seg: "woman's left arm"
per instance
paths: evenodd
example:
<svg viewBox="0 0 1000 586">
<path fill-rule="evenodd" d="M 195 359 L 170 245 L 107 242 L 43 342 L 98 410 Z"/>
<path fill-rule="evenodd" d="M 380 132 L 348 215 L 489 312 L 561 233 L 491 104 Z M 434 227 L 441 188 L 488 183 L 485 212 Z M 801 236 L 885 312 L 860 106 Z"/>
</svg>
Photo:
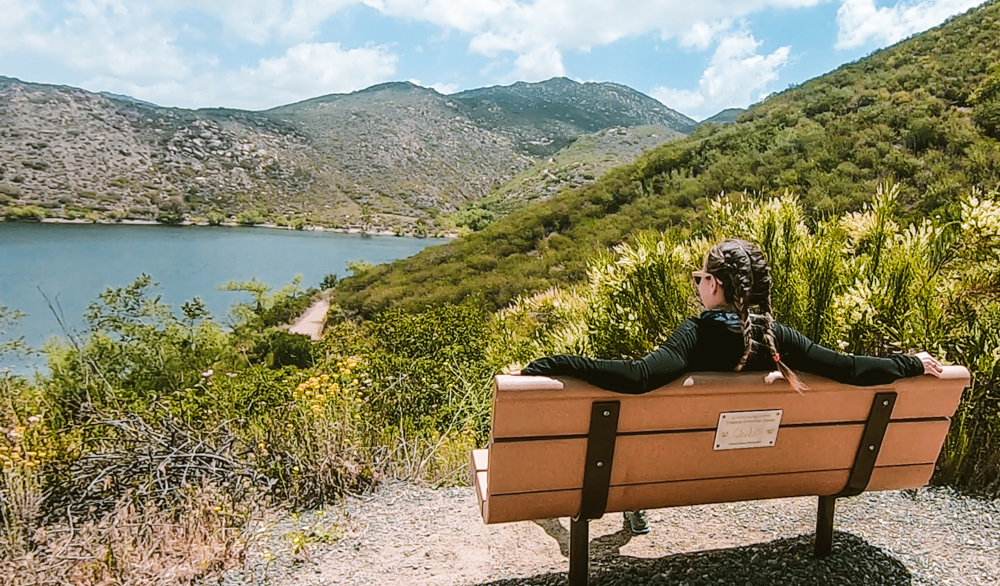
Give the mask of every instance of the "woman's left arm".
<svg viewBox="0 0 1000 586">
<path fill-rule="evenodd" d="M 566 355 L 559 355 L 543 358 L 532 362 L 520 372 L 524 375 L 561 375 L 574 376 L 603 389 L 625 394 L 643 394 L 668 383 L 687 370 L 689 356 L 697 340 L 697 323 L 693 320 L 687 320 L 678 327 L 658 349 L 638 361 L 597 359 Z"/>
<path fill-rule="evenodd" d="M 857 355 L 845 355 L 815 343 L 793 328 L 775 323 L 775 330 L 782 359 L 789 368 L 819 375 L 842 383 L 863 386 L 886 384 L 905 377 L 917 376 L 924 373 L 933 374 L 933 364 L 937 363 L 937 374 L 940 375 L 940 364 L 927 353 L 925 357 L 906 355 L 898 355 L 886 358 Z"/>
</svg>

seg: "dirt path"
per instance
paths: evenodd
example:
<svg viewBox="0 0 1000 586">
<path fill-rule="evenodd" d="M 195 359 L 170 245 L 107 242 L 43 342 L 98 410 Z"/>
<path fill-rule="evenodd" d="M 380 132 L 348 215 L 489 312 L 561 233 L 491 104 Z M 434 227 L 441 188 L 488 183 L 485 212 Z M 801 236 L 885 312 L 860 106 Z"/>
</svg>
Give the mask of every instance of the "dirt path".
<svg viewBox="0 0 1000 586">
<path fill-rule="evenodd" d="M 815 497 L 675 508 L 651 512 L 652 533 L 638 537 L 625 530 L 619 513 L 591 523 L 592 585 L 779 586 L 827 584 L 831 586 L 876 585 L 924 586 L 959 585 L 1000 585 L 1000 502 L 968 498 L 945 489 L 923 489 L 916 491 L 872 493 L 838 501 L 834 553 L 822 561 L 812 559 L 812 537 L 815 521 Z M 272 528 L 265 567 L 224 579 L 223 583 L 280 586 L 358 585 L 373 586 L 431 585 L 440 586 L 533 586 L 566 584 L 569 519 L 557 519 L 487 526 L 480 519 L 471 488 L 434 489 L 397 483 L 363 499 L 350 499 L 321 513 L 305 513 Z M 290 540 L 296 535 L 323 535 L 325 526 L 343 528 L 342 536 L 331 545 L 314 544 L 309 554 L 293 554 Z"/>
<path fill-rule="evenodd" d="M 323 330 L 330 304 L 328 300 L 321 298 L 314 303 L 298 318 L 290 325 L 288 331 L 295 334 L 301 334 L 309 336 L 311 340 L 318 340 L 322 339 Z"/>
</svg>

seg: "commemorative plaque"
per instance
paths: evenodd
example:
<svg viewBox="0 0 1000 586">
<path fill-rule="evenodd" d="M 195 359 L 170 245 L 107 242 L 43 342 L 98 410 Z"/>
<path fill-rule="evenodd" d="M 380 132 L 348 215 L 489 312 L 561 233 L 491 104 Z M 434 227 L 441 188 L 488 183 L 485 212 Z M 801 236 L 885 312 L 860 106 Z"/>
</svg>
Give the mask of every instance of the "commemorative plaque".
<svg viewBox="0 0 1000 586">
<path fill-rule="evenodd" d="M 714 449 L 721 450 L 766 447 L 774 447 L 783 410 L 768 410 L 766 411 L 754 411 L 721 413 L 715 438 Z"/>
</svg>

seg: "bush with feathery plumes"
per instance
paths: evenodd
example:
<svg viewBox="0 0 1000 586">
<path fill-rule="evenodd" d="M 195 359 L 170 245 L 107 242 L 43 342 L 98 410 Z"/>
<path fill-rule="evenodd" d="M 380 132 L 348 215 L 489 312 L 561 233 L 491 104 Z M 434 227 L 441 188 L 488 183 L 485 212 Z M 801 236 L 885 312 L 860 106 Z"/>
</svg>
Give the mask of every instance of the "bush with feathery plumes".
<svg viewBox="0 0 1000 586">
<path fill-rule="evenodd" d="M 900 219 L 898 188 L 883 183 L 864 209 L 810 225 L 793 194 L 769 199 L 722 195 L 710 204 L 708 237 L 685 241 L 672 234 L 642 234 L 591 262 L 589 283 L 572 290 L 553 290 L 535 298 L 522 299 L 498 314 L 501 331 L 520 352 L 513 361 L 520 364 L 549 353 L 572 352 L 599 357 L 636 358 L 652 350 L 679 322 L 697 312 L 696 293 L 688 278 L 712 243 L 737 236 L 757 243 L 769 258 L 774 283 L 772 302 L 776 318 L 826 346 L 851 353 L 882 356 L 927 349 L 947 362 L 968 365 L 975 379 L 961 406 L 940 462 L 939 481 L 995 493 L 1000 489 L 1000 292 L 1000 205 L 995 194 L 972 193 L 962 201 L 954 218 L 937 217 L 906 225 Z"/>
</svg>

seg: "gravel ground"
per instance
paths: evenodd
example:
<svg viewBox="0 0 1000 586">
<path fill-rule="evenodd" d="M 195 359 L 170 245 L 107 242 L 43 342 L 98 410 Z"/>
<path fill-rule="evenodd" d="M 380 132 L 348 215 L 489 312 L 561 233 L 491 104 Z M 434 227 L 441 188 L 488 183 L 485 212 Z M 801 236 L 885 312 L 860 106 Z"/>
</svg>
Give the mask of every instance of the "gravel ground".
<svg viewBox="0 0 1000 586">
<path fill-rule="evenodd" d="M 812 559 L 816 498 L 802 498 L 686 507 L 651 511 L 652 533 L 634 537 L 624 527 L 620 514 L 611 514 L 591 523 L 592 585 L 774 586 L 785 585 L 1000 585 L 1000 502 L 967 497 L 947 489 L 927 488 L 913 491 L 870 493 L 838 501 L 833 554 L 824 560 Z M 408 484 L 388 485 L 370 497 L 349 499 L 324 511 L 315 511 L 263 528 L 250 570 L 230 573 L 218 581 L 225 586 L 252 584 L 263 586 L 365 585 L 370 586 L 428 585 L 529 586 L 567 583 L 568 518 L 487 526 L 481 522 L 471 488 L 432 489 Z M 295 548 L 295 536 L 306 546 Z"/>
</svg>

